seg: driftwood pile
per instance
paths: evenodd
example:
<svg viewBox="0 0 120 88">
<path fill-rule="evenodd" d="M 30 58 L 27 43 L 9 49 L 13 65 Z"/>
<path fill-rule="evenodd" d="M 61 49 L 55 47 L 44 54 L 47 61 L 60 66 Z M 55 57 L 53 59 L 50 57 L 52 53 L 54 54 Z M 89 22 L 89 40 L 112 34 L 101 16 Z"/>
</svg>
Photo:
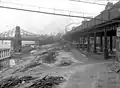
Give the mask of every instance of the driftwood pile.
<svg viewBox="0 0 120 88">
<path fill-rule="evenodd" d="M 46 76 L 41 79 L 35 81 L 31 86 L 27 87 L 28 88 L 57 88 L 55 86 L 60 84 L 61 83 L 62 83 L 66 80 L 62 77 L 56 77 L 50 76 Z"/>
<path fill-rule="evenodd" d="M 29 76 L 17 77 L 11 77 L 13 76 L 6 78 L 0 81 L 0 88 L 16 88 L 18 85 L 29 82 L 31 80 L 37 79 L 32 77 L 33 76 Z"/>
<path fill-rule="evenodd" d="M 57 88 L 55 87 L 61 83 L 65 82 L 66 81 L 63 77 L 51 76 L 46 76 L 40 79 L 37 79 L 37 77 L 28 76 L 18 77 L 11 77 L 13 76 L 6 78 L 0 81 L 0 88 L 17 88 L 21 86 L 22 85 L 24 85 L 28 83 L 30 83 L 32 84 L 25 87 L 22 88 Z"/>
</svg>

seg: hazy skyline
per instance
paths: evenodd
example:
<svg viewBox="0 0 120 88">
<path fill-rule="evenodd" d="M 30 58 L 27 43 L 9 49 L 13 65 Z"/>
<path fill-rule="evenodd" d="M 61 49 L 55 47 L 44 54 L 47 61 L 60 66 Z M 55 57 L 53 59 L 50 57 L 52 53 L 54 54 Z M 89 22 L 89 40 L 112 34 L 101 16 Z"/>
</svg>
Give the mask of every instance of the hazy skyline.
<svg viewBox="0 0 120 88">
<path fill-rule="evenodd" d="M 49 34 L 53 33 L 53 34 L 58 32 L 63 31 L 65 30 L 65 26 L 71 23 L 79 23 L 84 19 L 80 18 L 77 18 L 67 17 L 51 15 L 39 13 L 35 13 L 22 11 L 12 10 L 8 9 L 0 8 L 1 13 L 0 18 L 1 19 L 0 24 L 0 32 L 3 32 L 11 29 L 18 25 L 19 26 L 23 29 L 30 32 L 37 33 L 42 33 Z M 100 12 L 104 10 L 105 6 L 103 6 L 91 4 L 77 2 L 73 2 L 68 0 L 0 0 L 2 1 L 6 1 L 18 3 L 25 4 L 33 5 L 42 7 L 51 8 L 61 9 L 73 11 L 89 13 L 95 14 L 99 14 Z M 98 0 L 94 0 L 92 1 L 96 1 Z M 93 0 L 89 0 L 91 1 Z"/>
</svg>

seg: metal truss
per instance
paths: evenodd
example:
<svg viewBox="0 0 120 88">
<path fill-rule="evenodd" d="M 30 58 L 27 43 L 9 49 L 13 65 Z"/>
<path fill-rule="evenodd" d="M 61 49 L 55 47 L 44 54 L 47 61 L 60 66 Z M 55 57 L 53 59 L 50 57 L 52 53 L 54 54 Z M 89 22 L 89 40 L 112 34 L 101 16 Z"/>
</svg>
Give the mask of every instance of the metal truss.
<svg viewBox="0 0 120 88">
<path fill-rule="evenodd" d="M 22 29 L 20 29 L 20 33 L 22 38 L 29 37 L 40 37 L 40 35 L 35 34 Z M 0 33 L 0 37 L 4 38 L 8 37 L 6 38 L 10 37 L 14 37 L 15 35 L 15 30 L 17 29 L 13 28 L 12 30 L 9 30 L 2 33 Z"/>
</svg>

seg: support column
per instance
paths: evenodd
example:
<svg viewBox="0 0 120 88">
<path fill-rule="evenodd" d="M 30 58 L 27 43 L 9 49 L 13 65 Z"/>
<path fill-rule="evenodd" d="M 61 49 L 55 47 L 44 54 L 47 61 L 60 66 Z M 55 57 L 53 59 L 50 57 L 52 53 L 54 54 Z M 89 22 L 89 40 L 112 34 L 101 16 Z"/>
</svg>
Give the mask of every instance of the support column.
<svg viewBox="0 0 120 88">
<path fill-rule="evenodd" d="M 108 57 L 108 46 L 107 48 L 108 44 L 107 46 L 108 42 L 107 37 L 107 30 L 105 28 L 104 33 L 104 58 L 107 59 L 108 59 L 109 55 Z"/>
<path fill-rule="evenodd" d="M 82 37 L 80 37 L 80 47 L 82 50 Z"/>
<path fill-rule="evenodd" d="M 94 51 L 92 52 L 96 53 L 97 52 L 96 47 L 96 33 L 94 33 Z"/>
<path fill-rule="evenodd" d="M 3 49 L 1 52 L 1 56 L 3 59 Z"/>
<path fill-rule="evenodd" d="M 85 37 L 83 35 L 82 42 L 82 48 L 84 51 L 85 46 L 84 48 L 84 41 Z"/>
<path fill-rule="evenodd" d="M 79 43 L 78 41 L 79 45 L 78 43 L 78 49 L 80 49 L 80 36 L 79 38 Z"/>
<path fill-rule="evenodd" d="M 87 51 L 89 54 L 90 50 L 90 36 L 88 36 L 87 39 Z"/>
<path fill-rule="evenodd" d="M 113 46 L 112 36 L 110 36 L 110 52 L 114 51 L 112 50 Z"/>
<path fill-rule="evenodd" d="M 76 43 L 76 49 L 79 49 L 79 38 L 77 38 L 77 43 L 76 41 L 77 45 Z"/>
<path fill-rule="evenodd" d="M 0 52 L 0 60 L 1 58 L 1 50 Z"/>
<path fill-rule="evenodd" d="M 79 38 L 79 50 L 80 48 L 80 36 Z"/>
<path fill-rule="evenodd" d="M 81 38 L 81 49 L 83 49 L 83 35 Z"/>
<path fill-rule="evenodd" d="M 100 52 L 103 52 L 103 39 L 101 35 L 100 38 Z"/>
</svg>

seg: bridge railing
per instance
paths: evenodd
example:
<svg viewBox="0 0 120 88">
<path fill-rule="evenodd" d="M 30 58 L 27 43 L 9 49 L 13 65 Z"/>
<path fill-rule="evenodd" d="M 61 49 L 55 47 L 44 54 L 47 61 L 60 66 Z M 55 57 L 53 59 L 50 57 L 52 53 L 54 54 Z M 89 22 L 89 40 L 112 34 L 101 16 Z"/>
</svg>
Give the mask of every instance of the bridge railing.
<svg viewBox="0 0 120 88">
<path fill-rule="evenodd" d="M 0 60 L 7 58 L 9 58 L 11 55 L 11 49 L 7 48 L 3 49 L 0 49 Z"/>
</svg>

